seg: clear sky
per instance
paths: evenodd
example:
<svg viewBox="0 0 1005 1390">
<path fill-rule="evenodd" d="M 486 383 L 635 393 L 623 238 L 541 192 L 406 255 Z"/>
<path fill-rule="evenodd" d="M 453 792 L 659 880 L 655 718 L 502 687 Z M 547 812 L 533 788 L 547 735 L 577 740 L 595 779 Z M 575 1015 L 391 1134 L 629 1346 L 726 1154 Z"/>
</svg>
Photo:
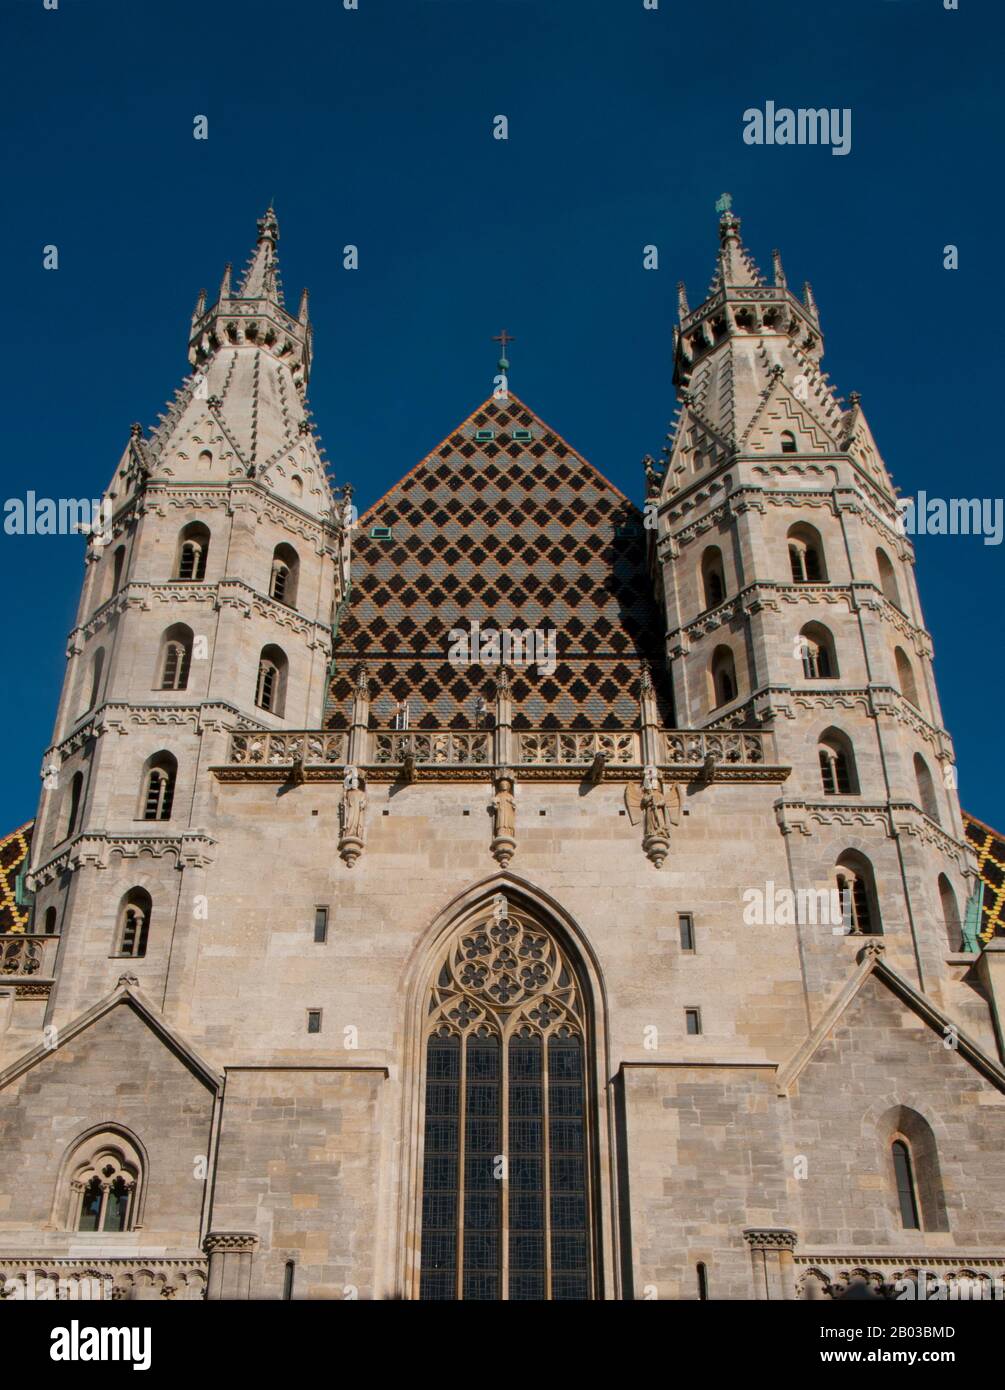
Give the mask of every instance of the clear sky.
<svg viewBox="0 0 1005 1390">
<path fill-rule="evenodd" d="M 828 372 L 841 395 L 857 389 L 889 468 L 904 493 L 995 498 L 1005 492 L 995 414 L 1001 399 L 996 246 L 1001 239 L 1001 0 L 857 0 L 663 0 L 651 11 L 639 0 L 359 0 L 355 12 L 338 0 L 57 0 L 4 1 L 4 496 L 99 497 L 136 419 L 149 427 L 183 377 L 189 318 L 200 286 L 214 295 L 226 260 L 244 266 L 262 210 L 274 198 L 287 300 L 309 285 L 315 334 L 311 405 L 338 479 L 353 481 L 361 507 L 374 500 L 491 392 L 499 329 L 513 333 L 511 387 L 619 486 L 641 502 L 641 455 L 658 454 L 673 407 L 671 332 L 679 278 L 696 303 L 709 285 L 716 246 L 715 198 L 729 190 L 748 246 L 767 273 L 772 246 L 781 248 L 790 285 L 812 280 L 822 319 Z M 963 806 L 1000 827 L 1003 739 L 989 702 L 1002 685 L 1001 595 L 1004 548 L 959 536 L 917 538 L 918 573 L 946 722 L 956 742 Z M 80 538 L 0 535 L 0 571 L 6 603 L 0 832 L 33 815 L 83 569 Z M 851 109 L 852 149 L 744 145 L 742 112 L 771 100 L 778 106 Z M 644 245 L 659 247 L 659 271 L 642 270 Z M 59 270 L 43 271 L 43 246 L 58 245 Z M 359 270 L 342 269 L 345 244 L 359 246 Z M 959 270 L 943 268 L 944 245 L 959 246 Z M 492 139 L 495 115 L 508 116 L 509 140 Z M 208 117 L 208 140 L 192 138 L 197 115 Z"/>
</svg>

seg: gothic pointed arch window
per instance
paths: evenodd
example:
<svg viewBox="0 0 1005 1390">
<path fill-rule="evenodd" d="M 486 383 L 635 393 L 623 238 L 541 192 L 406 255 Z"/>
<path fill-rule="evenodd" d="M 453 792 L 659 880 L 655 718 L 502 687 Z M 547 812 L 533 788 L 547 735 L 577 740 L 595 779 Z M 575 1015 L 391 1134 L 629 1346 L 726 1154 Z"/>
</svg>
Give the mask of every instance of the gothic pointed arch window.
<svg viewBox="0 0 1005 1390">
<path fill-rule="evenodd" d="M 143 1166 L 139 1147 L 117 1130 L 92 1133 L 79 1142 L 63 1170 L 69 1176 L 68 1229 L 83 1232 L 117 1233 L 132 1230 L 138 1224 Z"/>
<path fill-rule="evenodd" d="M 591 1140 L 592 1100 L 588 1083 L 589 1036 L 583 989 L 573 965 L 554 935 L 501 895 L 451 939 L 429 994 L 425 1028 L 425 1122 L 419 1298 L 425 1300 L 585 1300 L 593 1295 Z"/>
</svg>

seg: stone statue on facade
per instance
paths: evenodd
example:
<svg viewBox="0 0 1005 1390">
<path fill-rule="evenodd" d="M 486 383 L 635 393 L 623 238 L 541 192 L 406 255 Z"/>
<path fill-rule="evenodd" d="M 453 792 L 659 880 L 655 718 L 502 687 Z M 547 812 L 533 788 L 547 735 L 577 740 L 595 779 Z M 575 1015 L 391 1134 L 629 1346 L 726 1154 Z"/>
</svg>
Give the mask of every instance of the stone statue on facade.
<svg viewBox="0 0 1005 1390">
<path fill-rule="evenodd" d="M 345 771 L 343 796 L 340 806 L 340 828 L 339 851 L 348 867 L 352 867 L 362 852 L 365 840 L 365 815 L 367 804 L 364 780 L 357 768 L 349 766 Z"/>
<path fill-rule="evenodd" d="M 494 822 L 493 837 L 491 845 L 491 853 L 504 868 L 511 859 L 516 847 L 515 829 L 516 811 L 513 778 L 503 775 L 496 780 L 496 789 L 491 806 Z"/>
</svg>

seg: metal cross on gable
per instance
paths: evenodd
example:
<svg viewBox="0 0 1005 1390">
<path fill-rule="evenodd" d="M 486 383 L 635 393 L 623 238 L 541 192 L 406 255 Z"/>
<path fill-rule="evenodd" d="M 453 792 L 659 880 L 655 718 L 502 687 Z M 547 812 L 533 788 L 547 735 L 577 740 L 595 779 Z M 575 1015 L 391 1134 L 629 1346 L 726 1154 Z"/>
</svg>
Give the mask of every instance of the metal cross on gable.
<svg viewBox="0 0 1005 1390">
<path fill-rule="evenodd" d="M 508 343 L 516 340 L 511 334 L 510 336 L 504 328 L 498 335 L 494 335 L 493 340 L 501 343 L 501 353 L 498 365 L 500 370 L 504 371 L 508 368 L 509 364 L 506 353 Z"/>
</svg>

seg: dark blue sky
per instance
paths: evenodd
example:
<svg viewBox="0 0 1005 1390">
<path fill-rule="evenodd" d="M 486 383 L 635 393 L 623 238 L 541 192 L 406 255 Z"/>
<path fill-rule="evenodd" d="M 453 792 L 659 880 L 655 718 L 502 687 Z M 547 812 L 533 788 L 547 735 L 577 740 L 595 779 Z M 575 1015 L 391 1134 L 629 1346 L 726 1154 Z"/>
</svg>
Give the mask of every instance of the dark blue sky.
<svg viewBox="0 0 1005 1390">
<path fill-rule="evenodd" d="M 309 285 L 316 340 L 311 403 L 338 478 L 353 480 L 361 506 L 373 500 L 490 393 L 500 327 L 513 332 L 511 387 L 617 484 L 641 501 L 639 457 L 659 450 L 673 407 L 670 340 L 679 278 L 697 302 L 714 270 L 717 195 L 728 189 L 762 271 L 780 246 L 791 285 L 812 280 L 825 330 L 827 368 L 841 395 L 857 388 L 887 463 L 904 492 L 1000 497 L 998 256 L 1001 231 L 1000 58 L 1005 21 L 1000 0 L 966 0 L 952 13 L 938 0 L 662 0 L 654 13 L 637 0 L 362 0 L 348 13 L 339 1 L 58 0 L 6 0 L 4 97 L 7 165 L 3 221 L 6 321 L 4 495 L 99 496 L 136 419 L 150 426 L 184 375 L 188 319 L 200 286 L 214 294 L 226 260 L 243 267 L 261 211 L 275 198 L 287 299 Z M 1003 550 L 969 536 L 918 538 L 918 572 L 947 724 L 956 742 L 964 807 L 998 825 L 1004 741 L 987 707 L 1004 674 L 999 621 Z M 41 757 L 49 739 L 83 570 L 80 538 L 0 536 L 0 576 L 8 599 L 2 708 L 8 735 L 0 797 L 0 830 L 34 814 Z M 852 153 L 836 158 L 826 148 L 752 147 L 741 142 L 742 111 L 773 99 L 778 105 L 852 108 Z M 642 246 L 659 245 L 660 271 L 642 271 Z M 43 245 L 59 245 L 59 271 L 42 271 Z M 343 270 L 341 248 L 359 245 L 360 270 Z M 509 142 L 491 138 L 496 113 L 509 116 Z M 960 270 L 943 269 L 945 244 L 959 244 Z M 193 140 L 193 117 L 208 116 L 209 140 Z"/>
</svg>

